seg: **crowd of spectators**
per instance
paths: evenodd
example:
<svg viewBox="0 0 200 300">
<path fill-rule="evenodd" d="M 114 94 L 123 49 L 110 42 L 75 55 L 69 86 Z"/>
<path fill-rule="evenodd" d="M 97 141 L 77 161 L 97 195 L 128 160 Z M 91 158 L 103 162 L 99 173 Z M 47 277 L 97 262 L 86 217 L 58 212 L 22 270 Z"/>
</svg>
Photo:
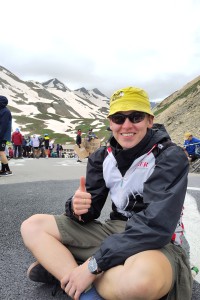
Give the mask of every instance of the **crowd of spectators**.
<svg viewBox="0 0 200 300">
<path fill-rule="evenodd" d="M 54 141 L 50 139 L 49 135 L 48 134 L 44 134 L 44 136 L 40 136 L 35 134 L 31 136 L 29 135 L 25 136 L 21 134 L 19 128 L 16 128 L 12 135 L 11 143 L 8 144 L 6 148 L 6 155 L 9 159 L 14 158 L 12 159 L 33 158 L 40 158 L 59 157 L 63 157 L 63 154 L 64 150 L 62 145 L 57 143 L 58 144 L 54 145 Z"/>
</svg>

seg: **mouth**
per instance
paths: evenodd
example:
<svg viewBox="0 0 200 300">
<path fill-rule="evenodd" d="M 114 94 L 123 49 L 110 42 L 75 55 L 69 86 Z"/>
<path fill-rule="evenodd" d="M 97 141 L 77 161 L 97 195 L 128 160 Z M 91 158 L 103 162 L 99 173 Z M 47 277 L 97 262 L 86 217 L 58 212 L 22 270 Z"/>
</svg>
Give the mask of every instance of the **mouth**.
<svg viewBox="0 0 200 300">
<path fill-rule="evenodd" d="M 136 135 L 133 133 L 121 133 L 122 136 L 126 137 L 130 137 Z"/>
</svg>

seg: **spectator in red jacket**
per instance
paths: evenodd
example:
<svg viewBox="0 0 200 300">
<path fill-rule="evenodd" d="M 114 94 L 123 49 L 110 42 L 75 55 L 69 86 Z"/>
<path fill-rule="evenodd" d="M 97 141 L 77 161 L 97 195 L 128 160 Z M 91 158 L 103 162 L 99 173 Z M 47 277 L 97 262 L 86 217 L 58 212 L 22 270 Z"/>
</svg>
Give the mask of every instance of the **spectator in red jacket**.
<svg viewBox="0 0 200 300">
<path fill-rule="evenodd" d="M 22 158 L 22 144 L 23 138 L 21 133 L 20 132 L 19 128 L 16 128 L 15 132 L 13 132 L 12 137 L 12 141 L 14 149 L 14 157 L 12 158 Z"/>
</svg>

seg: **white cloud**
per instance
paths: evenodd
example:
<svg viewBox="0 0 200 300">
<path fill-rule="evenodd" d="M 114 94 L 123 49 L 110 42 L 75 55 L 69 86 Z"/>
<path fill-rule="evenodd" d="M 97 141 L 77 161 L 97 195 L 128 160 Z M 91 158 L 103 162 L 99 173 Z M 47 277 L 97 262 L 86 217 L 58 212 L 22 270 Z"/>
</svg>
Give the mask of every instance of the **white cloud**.
<svg viewBox="0 0 200 300">
<path fill-rule="evenodd" d="M 0 0 L 1 10 L 1 24 L 0 33 L 1 37 L 0 44 L 0 61 L 3 67 L 7 68 L 22 79 L 44 81 L 56 77 L 70 88 L 75 89 L 83 86 L 88 89 L 97 87 L 100 91 L 109 96 L 117 89 L 129 85 L 136 85 L 146 89 L 152 100 L 166 97 L 199 75 L 200 53 L 200 2 L 193 0 L 170 0 L 166 1 L 154 0 L 83 0 L 60 0 L 56 1 L 50 0 L 36 1 L 14 0 L 7 1 Z"/>
</svg>

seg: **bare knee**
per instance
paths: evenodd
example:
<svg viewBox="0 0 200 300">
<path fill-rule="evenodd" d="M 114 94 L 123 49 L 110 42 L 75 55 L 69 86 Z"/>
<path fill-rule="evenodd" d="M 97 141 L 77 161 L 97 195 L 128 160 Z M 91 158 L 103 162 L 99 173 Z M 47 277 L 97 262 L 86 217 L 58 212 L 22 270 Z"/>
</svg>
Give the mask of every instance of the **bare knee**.
<svg viewBox="0 0 200 300">
<path fill-rule="evenodd" d="M 119 299 L 132 299 L 143 300 L 156 299 L 155 296 L 157 293 L 157 291 L 155 285 L 155 281 L 154 283 L 151 279 L 146 276 L 139 275 L 141 276 L 131 282 L 133 283 L 131 284 L 126 285 L 125 282 L 121 281 L 122 282 L 118 285 L 116 293 L 118 295 Z"/>
<path fill-rule="evenodd" d="M 38 238 L 43 234 L 49 234 L 53 236 L 58 239 L 59 239 L 59 233 L 54 217 L 50 215 L 38 214 L 37 214 L 30 217 L 23 222 L 21 226 L 21 234 L 23 238 L 25 245 L 29 246 L 30 242 L 31 244 L 37 241 Z"/>
<path fill-rule="evenodd" d="M 135 299 L 140 300 L 159 299 L 168 293 L 172 283 L 172 269 L 170 264 L 167 258 L 159 251 L 148 251 L 129 258 L 121 270 L 119 283 L 117 286 L 119 296 L 120 295 L 119 299 Z"/>
<path fill-rule="evenodd" d="M 21 226 L 21 234 L 25 242 L 26 242 L 27 239 L 31 239 L 32 238 L 41 231 L 43 230 L 41 225 L 42 219 L 42 215 L 37 214 L 30 217 L 23 222 Z"/>
<path fill-rule="evenodd" d="M 127 259 L 124 265 L 115 267 L 107 271 L 97 280 L 95 284 L 99 292 L 105 299 L 120 300 L 133 300 L 131 299 L 140 300 L 146 300 L 159 299 L 166 295 L 170 289 L 172 282 L 172 269 L 170 263 L 166 257 L 160 251 L 152 250 L 137 254 Z"/>
<path fill-rule="evenodd" d="M 147 276 L 141 272 L 135 271 L 130 272 L 123 266 L 119 266 L 105 272 L 102 277 L 96 280 L 95 283 L 97 290 L 103 298 L 107 299 L 118 300 L 125 300 L 123 299 L 130 300 L 134 299 L 137 300 L 145 300 L 156 299 L 157 289 L 154 281 L 151 277 Z"/>
</svg>

